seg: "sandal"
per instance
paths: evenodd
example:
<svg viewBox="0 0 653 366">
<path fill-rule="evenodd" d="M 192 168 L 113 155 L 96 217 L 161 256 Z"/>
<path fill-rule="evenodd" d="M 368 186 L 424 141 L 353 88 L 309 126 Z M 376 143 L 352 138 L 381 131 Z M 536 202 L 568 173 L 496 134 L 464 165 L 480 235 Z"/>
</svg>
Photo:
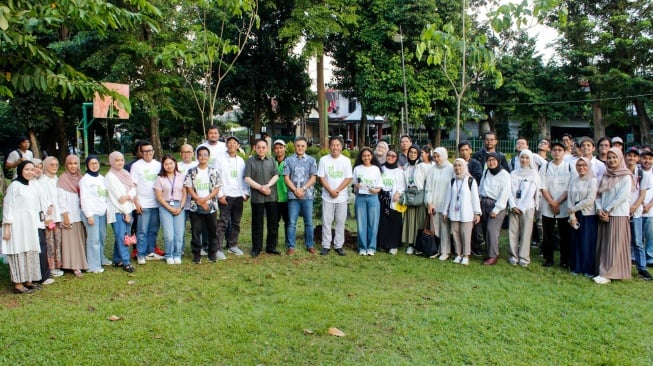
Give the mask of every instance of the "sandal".
<svg viewBox="0 0 653 366">
<path fill-rule="evenodd" d="M 124 267 L 123 263 L 121 262 L 117 262 L 119 263 L 113 263 L 112 266 L 115 267 Z"/>
<path fill-rule="evenodd" d="M 77 278 L 78 276 L 78 278 L 83 276 L 83 274 L 80 269 L 75 269 L 74 271 L 73 269 L 73 273 Z"/>
<path fill-rule="evenodd" d="M 25 287 L 31 290 L 41 290 L 42 288 L 42 286 L 40 284 L 36 283 L 31 283 L 29 284 L 24 284 Z"/>
<path fill-rule="evenodd" d="M 131 273 L 135 272 L 135 268 L 130 264 L 123 266 L 123 270 L 129 273 Z"/>
<path fill-rule="evenodd" d="M 24 286 L 19 288 L 15 287 L 13 288 L 12 292 L 15 294 L 27 294 L 32 293 L 35 291 L 33 290 L 28 288 Z"/>
</svg>

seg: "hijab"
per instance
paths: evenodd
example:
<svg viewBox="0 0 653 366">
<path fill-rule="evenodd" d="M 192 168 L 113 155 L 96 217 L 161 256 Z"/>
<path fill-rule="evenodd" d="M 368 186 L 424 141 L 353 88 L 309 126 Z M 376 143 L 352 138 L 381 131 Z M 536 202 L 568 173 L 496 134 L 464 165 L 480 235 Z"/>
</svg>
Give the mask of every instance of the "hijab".
<svg viewBox="0 0 653 366">
<path fill-rule="evenodd" d="M 18 165 L 16 169 L 17 173 L 17 178 L 16 176 L 15 181 L 17 181 L 25 185 L 29 185 L 29 180 L 23 177 L 22 173 L 26 165 L 29 164 L 35 165 L 32 161 L 28 160 L 24 160 Z"/>
<path fill-rule="evenodd" d="M 461 162 L 463 167 L 463 170 L 461 174 L 459 175 L 455 175 L 456 179 L 462 179 L 466 177 L 467 176 L 471 176 L 468 170 L 467 162 L 463 159 L 462 158 L 458 158 L 454 160 L 454 166 L 456 162 Z M 454 169 L 454 175 L 455 173 L 455 167 Z"/>
<path fill-rule="evenodd" d="M 58 160 L 53 156 L 48 156 L 50 157 L 46 157 L 43 161 L 43 175 L 48 175 L 47 166 L 53 161 Z M 56 177 L 56 174 L 54 174 L 54 177 Z"/>
<path fill-rule="evenodd" d="M 377 158 L 378 161 L 382 164 L 384 164 L 386 161 L 386 156 L 384 155 L 377 155 L 376 153 L 376 149 L 375 147 L 374 154 Z M 384 141 L 379 141 L 376 146 L 383 146 L 385 147 L 386 155 L 389 150 L 389 145 Z"/>
<path fill-rule="evenodd" d="M 592 177 L 594 176 L 593 173 L 590 160 L 584 157 L 579 157 L 576 162 L 577 164 L 578 160 L 582 160 L 587 164 L 588 168 L 587 174 L 584 174 L 586 175 L 582 177 L 579 175 L 577 175 L 579 181 L 583 181 L 588 180 Z"/>
<path fill-rule="evenodd" d="M 416 165 L 419 160 L 420 153 L 419 149 L 415 146 L 413 145 L 408 149 L 407 154 L 408 165 L 414 166 L 415 165 Z M 417 154 L 417 158 L 413 160 L 412 160 L 409 158 L 411 150 L 415 150 Z"/>
<path fill-rule="evenodd" d="M 494 152 L 488 152 L 486 158 L 486 163 L 490 158 L 494 158 L 497 162 L 498 163 L 496 168 L 492 168 L 492 169 L 488 167 L 487 170 L 493 175 L 497 175 L 503 168 L 500 163 L 500 157 L 498 153 Z"/>
<path fill-rule="evenodd" d="M 626 166 L 623 153 L 620 148 L 613 147 L 609 149 L 608 154 L 611 152 L 615 154 L 619 161 L 617 168 L 610 168 L 606 163 L 606 170 L 601 180 L 599 187 L 598 192 L 601 193 L 608 191 L 615 187 L 618 182 L 622 179 L 622 177 L 628 176 L 632 179 L 631 186 L 631 191 L 635 191 L 637 189 L 635 179 L 633 174 Z"/>
<path fill-rule="evenodd" d="M 128 171 L 123 168 L 118 169 L 115 164 L 115 160 L 119 157 L 123 157 L 123 161 L 124 159 L 123 154 L 117 151 L 113 151 L 109 156 L 109 161 L 111 166 L 110 171 L 112 173 L 117 177 L 124 186 L 126 191 L 128 191 L 136 186 L 131 176 Z"/>
<path fill-rule="evenodd" d="M 443 161 L 440 165 L 436 163 L 436 167 L 440 169 L 444 168 L 450 164 L 448 160 L 448 151 L 443 147 L 438 147 L 434 149 L 434 153 L 433 155 L 437 154 L 441 156 Z"/>
<path fill-rule="evenodd" d="M 95 155 L 90 155 L 86 158 L 85 162 L 86 166 L 86 174 L 89 174 L 90 176 L 97 177 L 99 174 L 99 160 L 97 156 Z M 89 164 L 91 160 L 97 160 L 98 162 L 98 170 L 94 171 L 91 170 L 89 166 Z"/>
<path fill-rule="evenodd" d="M 388 153 L 391 152 L 395 153 L 397 156 L 395 159 L 395 163 L 391 164 L 386 160 L 384 164 L 383 164 L 386 168 L 390 169 L 394 169 L 398 168 L 398 155 L 399 155 L 397 151 L 393 149 L 392 149 L 388 151 Z"/>
<path fill-rule="evenodd" d="M 81 178 L 81 174 L 79 170 L 75 173 L 71 173 L 68 169 L 68 162 L 75 160 L 79 163 L 79 159 L 75 154 L 71 154 L 66 157 L 64 164 L 65 171 L 60 177 L 57 183 L 57 187 L 62 189 L 70 193 L 79 194 L 79 182 Z"/>
<path fill-rule="evenodd" d="M 537 174 L 537 169 L 533 157 L 533 153 L 527 149 L 523 149 L 519 154 L 519 161 L 520 159 L 519 165 L 512 171 L 515 175 L 523 178 L 527 178 L 533 175 L 533 174 Z M 521 157 L 526 155 L 529 159 L 529 165 L 525 167 L 522 167 L 521 162 Z"/>
</svg>

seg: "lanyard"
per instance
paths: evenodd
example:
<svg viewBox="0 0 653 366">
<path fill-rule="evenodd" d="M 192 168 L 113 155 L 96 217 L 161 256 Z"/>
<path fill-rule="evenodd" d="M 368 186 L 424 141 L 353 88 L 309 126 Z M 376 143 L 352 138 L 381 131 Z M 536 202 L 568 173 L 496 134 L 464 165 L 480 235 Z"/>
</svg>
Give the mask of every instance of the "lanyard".
<svg viewBox="0 0 653 366">
<path fill-rule="evenodd" d="M 173 180 L 171 181 L 169 177 L 166 177 L 171 186 L 170 193 L 170 198 L 171 200 L 174 199 L 174 188 L 177 174 L 174 174 Z"/>
</svg>

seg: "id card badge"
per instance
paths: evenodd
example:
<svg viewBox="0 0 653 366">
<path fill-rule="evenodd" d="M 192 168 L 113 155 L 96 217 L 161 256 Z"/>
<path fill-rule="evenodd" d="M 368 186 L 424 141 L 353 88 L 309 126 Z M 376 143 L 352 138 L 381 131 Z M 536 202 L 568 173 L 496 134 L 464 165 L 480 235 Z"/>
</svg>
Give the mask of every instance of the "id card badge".
<svg viewBox="0 0 653 366">
<path fill-rule="evenodd" d="M 460 210 L 460 206 L 457 202 L 454 207 L 455 211 L 459 211 Z"/>
<path fill-rule="evenodd" d="M 172 207 L 176 207 L 176 201 L 174 200 L 170 200 L 169 203 L 170 206 Z"/>
</svg>

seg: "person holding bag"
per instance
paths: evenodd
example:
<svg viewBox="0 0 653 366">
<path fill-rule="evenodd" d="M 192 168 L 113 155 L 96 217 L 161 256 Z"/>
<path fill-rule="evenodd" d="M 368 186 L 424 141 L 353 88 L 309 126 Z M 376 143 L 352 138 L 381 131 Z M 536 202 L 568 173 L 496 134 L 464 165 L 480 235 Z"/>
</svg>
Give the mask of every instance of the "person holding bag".
<svg viewBox="0 0 653 366">
<path fill-rule="evenodd" d="M 450 231 L 450 227 L 443 214 L 445 201 L 446 201 L 448 188 L 454 176 L 454 172 L 452 164 L 448 160 L 448 153 L 446 149 L 442 147 L 438 147 L 434 151 L 435 166 L 429 170 L 425 188 L 426 201 L 432 222 L 432 227 L 435 235 L 439 237 L 441 242 L 439 260 L 443 261 L 448 259 L 451 252 Z"/>
<path fill-rule="evenodd" d="M 390 150 L 386 155 L 386 162 L 382 168 L 382 178 L 383 188 L 379 195 L 380 205 L 380 215 L 379 228 L 377 240 L 377 248 L 388 251 L 391 255 L 396 255 L 401 242 L 402 224 L 402 213 L 397 210 L 397 205 L 405 188 L 405 179 L 404 172 L 398 165 L 398 153 L 394 150 Z"/>
<path fill-rule="evenodd" d="M 408 163 L 404 166 L 406 190 L 401 203 L 408 206 L 403 216 L 402 236 L 401 241 L 407 245 L 406 254 L 413 254 L 414 250 L 413 246 L 417 235 L 424 226 L 424 221 L 427 216 L 425 201 L 424 188 L 428 172 L 434 164 L 433 164 L 430 153 L 430 148 L 426 147 L 422 149 L 422 162 L 419 162 L 419 150 L 414 146 L 408 149 Z M 406 196 L 410 195 L 415 199 L 406 203 Z"/>
</svg>

